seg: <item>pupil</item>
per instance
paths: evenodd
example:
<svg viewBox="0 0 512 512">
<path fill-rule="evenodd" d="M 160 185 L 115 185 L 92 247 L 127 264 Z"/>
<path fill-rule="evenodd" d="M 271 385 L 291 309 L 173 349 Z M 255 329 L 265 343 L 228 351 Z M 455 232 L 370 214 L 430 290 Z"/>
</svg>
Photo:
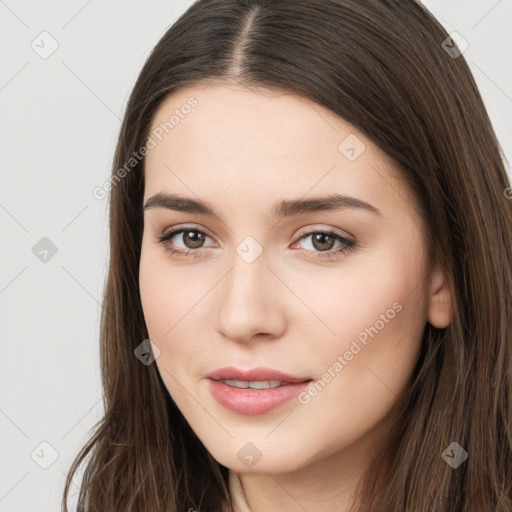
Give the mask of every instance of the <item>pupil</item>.
<svg viewBox="0 0 512 512">
<path fill-rule="evenodd" d="M 313 238 L 313 245 L 318 249 L 328 250 L 332 248 L 333 243 L 334 239 L 330 235 L 323 233 L 317 233 Z M 325 247 L 325 241 L 324 241 L 326 238 L 331 240 L 331 243 L 327 243 L 327 247 Z M 320 246 L 317 246 L 317 242 L 320 242 Z"/>
<path fill-rule="evenodd" d="M 187 245 L 189 245 L 188 241 L 191 240 L 192 244 L 191 248 L 196 248 L 201 246 L 202 240 L 201 241 L 202 234 L 196 231 L 189 231 L 186 233 L 189 240 L 187 240 Z"/>
</svg>

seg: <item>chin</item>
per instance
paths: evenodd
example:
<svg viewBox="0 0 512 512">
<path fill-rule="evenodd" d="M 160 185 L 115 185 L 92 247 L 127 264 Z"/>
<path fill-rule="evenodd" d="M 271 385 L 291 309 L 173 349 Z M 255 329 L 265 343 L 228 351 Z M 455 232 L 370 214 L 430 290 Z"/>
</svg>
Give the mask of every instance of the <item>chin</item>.
<svg viewBox="0 0 512 512">
<path fill-rule="evenodd" d="M 236 454 L 234 458 L 231 453 L 226 453 L 218 454 L 211 452 L 213 457 L 221 464 L 236 472 L 248 474 L 270 474 L 288 473 L 296 471 L 308 464 L 303 459 L 297 460 L 297 457 L 293 455 L 293 449 L 286 453 L 277 451 L 273 451 L 272 456 L 265 456 L 264 451 L 261 455 L 261 458 L 251 465 L 249 462 L 247 464 L 241 461 Z M 236 453 L 240 453 L 240 449 L 236 449 Z"/>
</svg>

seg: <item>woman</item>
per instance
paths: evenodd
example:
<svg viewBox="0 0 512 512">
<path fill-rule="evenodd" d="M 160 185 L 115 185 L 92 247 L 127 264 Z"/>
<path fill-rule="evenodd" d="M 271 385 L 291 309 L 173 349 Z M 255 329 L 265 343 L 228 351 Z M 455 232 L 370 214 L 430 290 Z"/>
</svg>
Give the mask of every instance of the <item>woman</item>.
<svg viewBox="0 0 512 512">
<path fill-rule="evenodd" d="M 511 191 L 500 148 L 471 73 L 456 44 L 424 7 L 413 1 L 297 0 L 198 0 L 164 35 L 147 61 L 130 96 L 117 148 L 110 187 L 110 265 L 103 306 L 101 338 L 105 415 L 70 470 L 63 499 L 64 511 L 72 475 L 89 456 L 80 491 L 78 511 L 258 511 L 281 510 L 506 512 L 512 510 L 512 357 L 511 353 L 512 221 Z"/>
</svg>

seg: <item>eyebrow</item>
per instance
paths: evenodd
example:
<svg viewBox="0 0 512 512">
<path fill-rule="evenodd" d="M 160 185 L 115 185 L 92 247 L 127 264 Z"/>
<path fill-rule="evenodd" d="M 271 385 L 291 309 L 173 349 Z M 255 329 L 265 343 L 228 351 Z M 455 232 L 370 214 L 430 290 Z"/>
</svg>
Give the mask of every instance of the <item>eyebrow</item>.
<svg viewBox="0 0 512 512">
<path fill-rule="evenodd" d="M 272 219 L 277 219 L 321 211 L 338 211 L 348 209 L 356 209 L 363 210 L 378 216 L 382 215 L 379 209 L 372 205 L 360 199 L 344 195 L 336 194 L 322 197 L 315 197 L 308 199 L 299 199 L 283 200 L 275 204 L 271 211 Z M 203 201 L 182 196 L 168 194 L 160 192 L 148 199 L 144 206 L 144 211 L 157 208 L 160 208 L 189 213 L 193 213 L 207 216 L 222 221 L 221 217 L 215 210 L 210 203 Z"/>
</svg>

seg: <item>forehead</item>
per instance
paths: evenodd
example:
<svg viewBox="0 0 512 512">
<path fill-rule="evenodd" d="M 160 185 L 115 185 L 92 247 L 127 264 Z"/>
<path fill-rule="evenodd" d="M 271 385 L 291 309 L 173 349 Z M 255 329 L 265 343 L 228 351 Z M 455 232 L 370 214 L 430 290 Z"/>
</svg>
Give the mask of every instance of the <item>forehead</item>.
<svg viewBox="0 0 512 512">
<path fill-rule="evenodd" d="M 166 98 L 158 108 L 152 121 L 151 131 L 163 127 L 174 117 L 172 124 L 164 135 L 172 136 L 176 141 L 194 138 L 202 142 L 201 147 L 208 147 L 209 143 L 235 142 L 243 149 L 262 149 L 271 150 L 271 155 L 285 154 L 290 158 L 290 149 L 294 149 L 298 153 L 306 153 L 304 145 L 316 147 L 321 136 L 324 141 L 324 149 L 330 145 L 332 150 L 338 151 L 336 142 L 342 135 L 357 134 L 360 139 L 364 138 L 357 129 L 329 110 L 305 98 L 287 92 L 260 88 L 256 89 L 249 89 L 243 86 L 229 83 L 218 83 L 213 85 L 189 87 L 178 90 Z M 220 151 L 228 148 L 224 146 L 218 146 Z M 188 108 L 188 104 L 195 104 L 194 108 Z"/>
<path fill-rule="evenodd" d="M 328 109 L 305 98 L 282 91 L 263 89 L 249 89 L 237 84 L 221 83 L 182 88 L 167 97 L 158 108 L 152 120 L 150 134 L 156 143 L 145 159 L 146 197 L 167 190 L 196 195 L 215 203 L 215 191 L 231 191 L 252 197 L 257 207 L 257 197 L 270 195 L 296 197 L 337 192 L 357 196 L 371 203 L 380 203 L 381 210 L 386 200 L 407 199 L 407 192 L 403 190 L 398 170 L 387 156 L 355 127 Z"/>
</svg>

